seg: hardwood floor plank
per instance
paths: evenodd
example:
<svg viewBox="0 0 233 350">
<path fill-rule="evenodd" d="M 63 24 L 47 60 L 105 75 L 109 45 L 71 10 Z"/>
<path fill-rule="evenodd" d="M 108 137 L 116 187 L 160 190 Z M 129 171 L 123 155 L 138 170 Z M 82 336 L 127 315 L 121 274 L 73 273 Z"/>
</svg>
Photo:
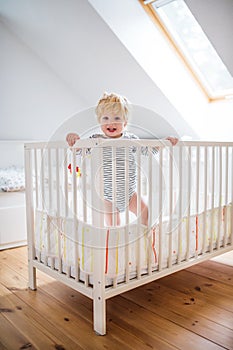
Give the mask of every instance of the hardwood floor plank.
<svg viewBox="0 0 233 350">
<path fill-rule="evenodd" d="M 43 292 L 46 292 L 51 295 L 52 299 L 57 298 L 60 302 L 65 304 L 65 308 L 69 307 L 69 303 L 73 299 L 75 295 L 82 299 L 81 304 L 77 299 L 72 303 L 71 308 L 74 312 L 75 309 L 80 316 L 86 318 L 90 324 L 92 329 L 92 301 L 74 290 L 58 282 L 56 282 L 51 278 L 38 270 L 37 276 L 39 276 L 38 285 L 43 285 Z M 18 258 L 15 258 L 15 255 L 9 258 L 11 259 L 4 258 L 4 263 L 12 267 L 12 260 L 14 264 L 13 270 L 18 272 L 25 278 L 27 278 L 27 265 L 22 263 L 18 266 L 16 263 Z M 143 345 L 147 349 L 147 346 L 143 342 L 130 334 L 123 329 L 121 329 L 121 333 L 126 334 L 129 339 L 130 346 L 135 349 L 141 349 Z M 118 336 L 119 330 L 119 326 L 111 325 L 111 336 L 119 342 L 120 341 L 121 343 L 124 336 Z M 90 304 L 88 308 L 83 309 L 83 305 L 86 303 Z M 128 349 L 128 345 L 125 344 L 124 347 Z M 66 296 L 70 296 L 71 295 L 70 301 Z M 4 255 L 8 255 L 7 253 Z"/>
<path fill-rule="evenodd" d="M 137 342 L 126 344 L 124 338 L 119 337 L 115 337 L 113 343 L 113 334 L 109 333 L 108 337 L 99 337 L 94 334 L 92 327 L 92 312 L 88 312 L 88 310 L 84 308 L 80 308 L 80 306 L 77 306 L 72 310 L 67 304 L 66 307 L 56 300 L 55 300 L 39 289 L 38 288 L 37 292 L 33 292 L 35 295 L 35 300 L 30 302 L 32 308 L 39 308 L 43 314 L 50 322 L 55 323 L 57 328 L 60 330 L 64 329 L 69 335 L 73 340 L 78 341 L 79 344 L 86 349 L 103 349 L 103 347 L 107 349 L 116 349 L 122 348 L 129 349 L 133 349 L 135 345 L 132 346 L 132 344 Z M 139 349 L 142 345 L 142 341 L 138 342 L 136 349 Z M 20 296 L 27 302 L 27 295 Z M 91 348 L 90 342 L 93 344 Z"/>
<path fill-rule="evenodd" d="M 90 323 L 92 320 L 92 301 L 88 298 L 73 290 L 68 287 L 64 286 L 61 288 L 59 282 L 55 282 L 43 286 L 43 290 L 54 298 L 58 299 L 62 303 L 66 304 L 66 307 L 70 308 L 79 315 L 83 317 L 87 317 Z M 110 305 L 113 305 L 112 309 L 114 309 L 115 301 L 115 297 L 107 301 L 107 324 L 108 334 L 111 334 L 111 336 L 119 340 L 119 332 L 128 337 L 129 342 L 134 349 L 140 348 L 145 348 L 152 346 L 156 339 L 149 340 L 149 337 L 141 337 L 138 339 L 139 328 L 133 334 L 128 332 L 130 328 L 128 324 L 124 327 L 124 325 L 121 321 L 117 323 L 111 312 Z M 158 339 L 156 342 L 156 346 L 160 349 L 175 349 L 172 345 L 168 344 L 165 340 Z M 124 331 L 127 330 L 127 332 Z"/>
<path fill-rule="evenodd" d="M 78 292 L 72 291 L 72 293 L 69 292 L 69 287 L 67 291 L 63 288 L 57 288 L 55 284 L 50 284 L 44 287 L 47 292 L 57 298 L 74 308 L 77 303 L 82 303 L 85 307 L 90 309 L 90 313 L 92 310 L 92 303 L 86 298 L 80 295 Z M 116 297 L 111 299 L 107 303 L 107 311 L 108 319 L 114 322 L 120 326 L 124 323 L 126 329 L 130 328 L 130 332 L 133 333 L 133 329 L 135 330 L 134 335 L 140 333 L 140 338 L 143 338 L 143 331 L 140 329 L 143 328 L 144 329 L 146 321 L 144 322 L 140 323 L 140 327 L 136 328 L 129 324 L 130 316 L 128 319 L 127 315 L 123 321 L 122 318 L 125 310 L 123 309 L 119 310 L 118 299 L 121 297 Z M 202 339 L 197 341 L 197 337 L 193 333 L 193 326 L 197 324 L 192 318 L 190 321 L 190 326 L 192 342 L 189 340 L 188 343 L 199 344 L 200 347 L 200 342 L 204 342 L 204 346 L 209 343 Z M 177 329 L 175 331 L 176 334 L 184 332 L 188 333 L 184 328 L 180 330 L 180 326 L 172 323 L 172 327 Z M 156 325 L 153 329 L 154 334 L 153 336 L 161 337 L 161 330 L 157 331 Z M 139 319 L 141 322 L 142 318 L 142 314 L 137 314 L 135 318 L 137 324 Z M 169 329 L 169 321 L 165 320 L 165 324 L 163 324 L 164 329 Z M 160 319 L 156 320 L 155 324 L 159 324 L 164 323 L 163 318 L 161 321 L 161 314 Z M 145 319 L 150 318 L 148 307 L 146 310 Z M 181 303 L 184 304 L 186 299 L 182 295 Z M 153 314 L 152 319 L 155 318 L 156 319 L 156 315 Z M 126 310 L 127 310 L 127 302 L 124 309 Z M 193 310 L 189 313 L 193 316 Z M 146 328 L 147 334 L 149 329 L 147 326 Z M 117 303 L 117 311 L 115 314 L 116 307 Z M 117 317 L 116 313 L 121 315 Z M 163 340 L 166 339 L 167 340 L 165 335 Z M 150 344 L 153 343 L 150 339 Z M 190 336 L 185 337 L 189 339 Z M 144 310 L 141 307 L 140 310 Z M 156 295 L 158 293 L 155 291 Z M 138 308 L 136 304 L 134 305 Z M 81 315 L 83 312 L 81 310 Z M 161 306 L 164 308 L 164 305 Z M 166 294 L 164 297 L 166 298 Z M 169 331 L 167 335 L 169 335 Z M 203 338 L 203 334 L 201 337 Z M 174 345 L 178 346 L 177 344 Z"/>
<path fill-rule="evenodd" d="M 86 297 L 37 270 L 38 291 L 30 291 L 27 287 L 28 272 L 27 265 L 27 246 L 0 252 L 0 307 L 2 308 L 0 330 L 0 349 L 15 350 L 28 343 L 37 349 L 97 349 L 127 350 L 136 349 L 140 350 L 153 349 L 166 350 L 181 349 L 198 350 L 202 348 L 206 350 L 233 350 L 233 305 L 232 300 L 233 290 L 232 267 L 212 261 L 205 262 L 135 289 L 116 297 L 107 300 L 107 334 L 104 338 L 96 336 L 92 328 L 92 301 Z M 16 341 L 4 335 L 10 332 Z"/>
<path fill-rule="evenodd" d="M 203 348 L 208 349 L 208 345 L 211 349 L 215 345 L 217 349 L 224 347 L 228 349 L 232 349 L 232 331 L 227 328 L 215 324 L 215 322 L 209 320 L 196 313 L 194 309 L 187 305 L 186 308 L 182 307 L 182 303 L 172 302 L 169 298 L 174 298 L 174 294 L 169 296 L 165 288 L 161 288 L 161 293 L 155 293 L 150 289 L 149 293 L 146 289 L 141 288 L 137 291 L 135 290 L 125 293 L 122 297 L 129 301 L 136 303 L 145 309 L 160 317 L 168 320 L 192 333 L 197 335 L 196 341 L 193 346 L 198 343 L 198 346 L 193 348 L 199 349 Z M 203 346 L 199 345 L 203 342 Z M 160 295 L 163 294 L 163 297 Z"/>
<path fill-rule="evenodd" d="M 3 313 L 0 313 L 0 349 L 14 350 L 19 349 L 25 349 L 30 347 L 30 350 L 32 349 L 33 350 L 37 348 L 31 343 L 27 337 L 26 337 L 16 329 L 14 325 L 13 325 L 5 318 Z"/>
<path fill-rule="evenodd" d="M 201 296 L 207 299 L 210 304 L 216 305 L 227 311 L 233 312 L 232 293 L 232 287 L 216 280 L 210 279 L 209 275 L 201 276 L 186 270 L 183 270 L 178 273 L 172 274 L 166 277 L 166 279 L 161 279 L 160 282 L 164 285 L 166 285 L 176 290 L 186 293 L 192 291 L 193 295 L 197 296 Z"/>
<path fill-rule="evenodd" d="M 123 327 L 128 330 L 136 336 L 140 335 L 140 339 L 144 339 L 146 343 L 154 344 L 155 340 L 157 346 L 159 343 L 159 349 L 164 347 L 174 346 L 182 349 L 189 344 L 194 344 L 198 343 L 197 349 L 199 350 L 200 344 L 203 340 L 203 346 L 209 343 L 194 334 L 166 319 L 160 317 L 153 313 L 151 314 L 150 310 L 142 308 L 135 303 L 131 303 L 127 300 L 124 304 L 124 307 L 121 306 L 122 302 L 122 298 L 118 296 L 107 301 L 107 312 L 108 322 L 115 323 L 120 327 Z M 86 298 L 79 293 L 74 291 L 70 294 L 69 289 L 66 291 L 62 288 L 57 288 L 55 284 L 51 284 L 45 287 L 47 292 L 64 301 L 68 305 L 74 308 L 77 303 L 81 304 L 92 312 L 92 303 Z M 183 334 L 183 336 L 179 338 L 183 342 L 181 344 L 177 343 L 178 337 L 173 338 L 173 334 L 178 334 Z M 169 338 L 173 344 L 168 342 Z M 140 319 L 140 327 L 138 324 Z M 171 329 L 173 329 L 173 333 L 171 333 Z M 150 330 L 150 334 L 148 335 L 149 330 Z M 132 322 L 136 322 L 133 325 Z"/>
<path fill-rule="evenodd" d="M 49 294 L 54 298 L 57 298 L 60 302 L 65 303 L 66 307 L 71 303 L 72 310 L 76 310 L 79 315 L 83 317 L 86 317 L 88 311 L 88 321 L 92 324 L 92 301 L 85 297 L 84 297 L 79 293 L 59 283 L 60 282 L 43 284 L 43 278 L 47 276 L 39 272 L 41 278 L 40 283 L 43 287 L 43 291 L 45 291 Z M 127 332 L 127 335 L 130 340 L 130 344 L 132 345 L 134 349 L 139 348 L 141 350 L 142 346 L 146 348 L 149 347 L 148 340 L 146 342 L 143 342 L 137 338 L 137 334 L 132 336 L 131 334 Z M 17 266 L 17 260 L 14 256 L 9 259 L 4 260 L 6 264 L 11 265 L 9 261 L 15 260 L 14 268 L 25 277 L 27 273 L 27 269 L 26 265 Z M 111 335 L 118 340 L 117 332 L 119 332 L 119 328 L 123 333 L 124 331 L 120 324 L 115 324 L 110 321 L 111 323 L 110 327 L 111 331 Z M 155 343 L 162 349 L 174 349 L 174 347 L 170 345 L 164 340 L 159 340 Z M 81 303 L 76 300 L 81 298 L 82 299 Z M 83 309 L 84 304 L 89 306 Z M 114 328 L 118 330 L 114 333 Z M 75 294 L 78 298 L 74 299 Z M 111 320 L 111 315 L 109 315 L 109 319 Z M 71 294 L 71 298 L 67 297 Z"/>
<path fill-rule="evenodd" d="M 0 286 L 0 304 L 1 309 L 9 310 L 10 312 L 4 313 L 9 322 L 14 325 L 15 329 L 16 329 L 23 334 L 29 334 L 30 339 L 38 349 L 45 349 L 49 348 L 53 349 L 57 347 L 62 347 L 64 342 L 69 349 L 82 349 L 78 344 L 74 342 L 66 336 L 66 334 L 57 329 L 55 325 L 51 324 L 46 318 L 42 316 L 40 312 L 34 311 L 30 306 L 23 302 L 21 298 L 18 297 L 18 293 L 11 292 L 7 289 L 1 285 Z"/>
<path fill-rule="evenodd" d="M 0 261 L 6 265 L 17 273 L 17 275 L 21 275 L 24 279 L 28 280 L 28 263 L 26 257 L 27 251 L 25 247 L 21 248 L 16 248 L 17 254 L 14 254 L 13 250 L 8 250 L 1 252 L 0 257 Z M 42 272 L 38 270 L 37 271 L 36 275 L 37 277 L 37 285 L 40 286 L 56 281 L 53 278 Z"/>
<path fill-rule="evenodd" d="M 47 321 L 56 326 L 58 331 L 67 333 L 72 340 L 85 349 L 98 349 L 109 348 L 118 350 L 119 348 L 132 349 L 134 348 L 141 349 L 143 343 L 136 338 L 134 340 L 133 345 L 125 343 L 124 338 L 114 338 L 114 343 L 112 335 L 108 336 L 108 338 L 104 337 L 97 337 L 92 329 L 92 312 L 89 312 L 89 316 L 87 318 L 87 309 L 81 309 L 84 311 L 78 314 L 72 309 L 62 304 L 52 296 L 42 292 L 40 288 L 36 291 L 30 291 L 24 288 L 16 288 L 15 281 L 15 272 L 7 266 L 5 266 L 3 278 L 3 283 L 10 285 L 10 288 L 15 295 L 34 310 L 40 310 L 40 312 Z M 89 344 L 91 339 L 92 345 Z M 131 336 L 132 340 L 135 337 Z M 134 346 L 137 342 L 137 347 Z"/>
<path fill-rule="evenodd" d="M 111 306 L 110 312 L 117 321 L 124 324 L 131 329 L 131 332 L 139 333 L 140 337 L 148 336 L 152 339 L 151 342 L 160 340 L 162 342 L 167 342 L 170 346 L 174 346 L 179 349 L 187 349 L 189 348 L 198 350 L 203 347 L 207 348 L 210 344 L 212 348 L 212 343 L 203 339 L 197 335 L 191 332 L 169 320 L 156 314 L 152 311 L 143 307 L 139 306 L 135 303 L 121 297 L 117 297 L 113 304 Z M 138 320 L 140 320 L 140 327 L 138 327 Z M 219 347 L 214 348 L 219 350 Z"/>
<path fill-rule="evenodd" d="M 70 305 L 72 311 L 76 310 L 77 314 L 83 318 L 84 317 L 92 324 L 92 301 L 87 298 L 83 296 L 79 293 L 57 282 L 52 283 L 48 283 L 43 286 L 43 291 L 46 291 L 51 297 L 55 298 L 66 305 L 66 309 Z M 132 337 L 130 333 L 127 334 L 130 340 L 130 344 L 134 346 L 132 347 L 141 349 L 142 345 L 144 348 L 151 346 L 156 346 L 160 349 L 173 349 L 176 348 L 163 339 L 158 338 L 158 339 L 148 336 L 143 336 L 143 341 L 138 339 L 138 332 L 137 328 Z M 122 326 L 122 322 L 115 323 L 117 322 L 112 321 L 112 317 L 111 313 L 107 315 L 110 321 L 111 336 L 117 337 L 117 333 L 114 334 L 114 328 L 118 327 L 118 333 L 120 328 L 121 331 L 123 331 Z M 25 270 L 26 264 L 25 267 L 21 266 L 19 272 L 24 275 L 28 272 Z M 126 329 L 129 329 L 130 325 L 126 325 Z M 9 265 L 9 260 L 4 262 Z M 109 299 L 108 304 L 113 302 Z M 13 264 L 15 265 L 17 270 L 18 270 L 17 264 Z M 40 310 L 43 310 L 40 304 Z M 71 297 L 69 296 L 72 291 Z M 43 276 L 40 277 L 43 279 Z"/>
<path fill-rule="evenodd" d="M 116 305 L 115 300 L 120 297 L 116 297 L 107 301 L 107 316 L 108 334 L 110 333 L 112 337 L 117 337 L 117 333 L 122 332 L 126 329 L 127 331 L 127 336 L 130 341 L 131 346 L 133 344 L 133 348 L 137 348 L 137 344 L 140 339 L 139 348 L 140 350 L 143 345 L 143 348 L 152 347 L 156 346 L 160 349 L 174 349 L 174 345 L 169 344 L 165 339 L 158 338 L 152 337 L 145 333 L 141 332 L 142 324 L 134 329 L 134 333 L 128 322 L 122 322 L 122 318 L 117 318 L 114 312 L 116 309 Z M 66 291 L 64 288 L 57 288 L 57 283 L 45 286 L 45 289 L 48 294 L 52 295 L 59 300 L 64 303 L 79 314 L 83 315 L 87 315 L 91 322 L 92 314 L 92 301 L 87 298 L 76 291 L 72 291 L 72 294 L 68 286 Z M 116 314 L 121 314 L 122 310 L 119 309 L 117 304 L 117 309 Z M 137 339 L 137 342 L 134 341 Z"/>
</svg>

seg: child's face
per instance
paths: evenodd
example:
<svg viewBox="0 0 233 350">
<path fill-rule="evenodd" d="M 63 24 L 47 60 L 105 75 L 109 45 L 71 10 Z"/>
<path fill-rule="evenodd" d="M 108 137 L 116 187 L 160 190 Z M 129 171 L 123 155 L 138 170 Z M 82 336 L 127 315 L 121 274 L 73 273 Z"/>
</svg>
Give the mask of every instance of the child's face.
<svg viewBox="0 0 233 350">
<path fill-rule="evenodd" d="M 116 138 L 121 137 L 123 131 L 127 123 L 124 118 L 119 112 L 118 114 L 108 113 L 110 112 L 102 114 L 104 115 L 100 118 L 101 129 L 106 136 L 112 138 Z"/>
</svg>

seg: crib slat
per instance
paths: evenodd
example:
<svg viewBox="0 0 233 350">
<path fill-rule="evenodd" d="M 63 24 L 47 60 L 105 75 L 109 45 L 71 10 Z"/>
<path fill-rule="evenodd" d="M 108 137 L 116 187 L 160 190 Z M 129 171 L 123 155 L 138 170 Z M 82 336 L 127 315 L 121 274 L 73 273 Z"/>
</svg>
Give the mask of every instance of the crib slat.
<svg viewBox="0 0 233 350">
<path fill-rule="evenodd" d="M 103 151 L 105 149 L 97 145 L 92 151 L 91 162 L 91 180 L 92 178 L 91 195 L 92 223 L 94 227 L 103 228 L 104 226 L 104 214 L 103 216 L 104 208 L 103 201 L 104 197 L 103 188 L 103 175 L 104 177 L 102 163 L 103 165 L 103 156 L 104 158 Z"/>
<path fill-rule="evenodd" d="M 210 252 L 214 251 L 213 250 L 213 237 L 214 221 L 214 217 L 213 213 L 214 213 L 215 189 L 215 148 L 213 145 L 212 150 L 212 183 L 212 187 L 211 209 L 212 216 L 211 217 L 211 221 L 210 230 L 211 234 L 210 239 Z"/>
<path fill-rule="evenodd" d="M 68 196 L 68 173 L 67 156 L 67 149 L 64 149 L 63 152 L 63 160 L 64 158 L 63 165 L 64 181 L 64 185 L 65 203 L 65 217 L 67 218 L 69 213 Z"/>
<path fill-rule="evenodd" d="M 79 246 L 78 233 L 78 228 L 77 209 L 77 185 L 76 166 L 76 149 L 72 149 L 72 163 L 71 167 L 72 171 L 72 190 L 73 210 L 73 215 L 74 235 L 74 239 L 75 247 L 74 251 L 75 261 L 74 269 L 75 279 L 77 282 L 79 279 L 79 267 L 78 263 L 79 259 L 78 244 Z"/>
<path fill-rule="evenodd" d="M 57 201 L 56 206 L 57 225 L 58 231 L 57 229 L 58 241 L 58 269 L 59 273 L 62 273 L 62 267 L 61 248 L 61 232 L 60 217 L 61 213 L 60 202 L 60 169 L 59 165 L 60 161 L 59 153 L 59 149 L 56 149 L 56 197 Z"/>
<path fill-rule="evenodd" d="M 86 158 L 85 156 L 87 151 L 85 147 L 83 150 L 82 163 L 82 192 L 83 190 L 82 198 L 83 216 L 83 221 L 86 222 L 87 222 L 87 177 L 86 162 Z"/>
<path fill-rule="evenodd" d="M 148 186 L 149 192 L 147 189 L 148 195 L 148 229 L 147 227 L 148 232 L 147 233 L 149 242 L 148 245 L 148 251 L 147 249 L 148 255 L 148 263 L 147 261 L 148 267 L 148 274 L 152 276 L 152 240 L 153 220 L 153 214 L 152 216 L 153 209 L 152 204 L 153 206 L 152 197 L 153 181 L 153 175 L 152 156 L 152 150 L 150 147 L 149 151 L 148 168 Z"/>
<path fill-rule="evenodd" d="M 229 188 L 228 184 L 229 178 L 228 179 L 229 173 L 229 147 L 227 147 L 229 146 L 225 147 L 226 152 L 225 155 L 225 175 L 226 173 L 225 182 L 225 202 L 227 205 L 228 201 L 228 192 Z"/>
<path fill-rule="evenodd" d="M 115 226 L 116 226 L 116 191 L 116 147 L 112 147 L 112 225 Z"/>
<path fill-rule="evenodd" d="M 81 187 L 82 195 L 82 204 L 83 218 L 83 222 L 87 222 L 88 221 L 87 212 L 87 170 L 86 163 L 87 159 L 86 154 L 87 156 L 88 150 L 85 148 L 83 148 L 81 157 L 80 166 L 81 164 L 82 189 Z M 89 285 L 89 277 L 88 273 L 85 273 L 84 276 L 84 283 L 87 288 Z"/>
<path fill-rule="evenodd" d="M 117 201 L 116 203 L 117 197 L 117 172 L 116 174 L 117 166 L 117 162 L 116 164 L 117 156 L 117 150 L 116 146 L 111 148 L 112 154 L 112 226 L 116 226 L 118 225 L 117 218 Z M 102 166 L 98 166 L 99 170 L 99 179 L 98 183 L 99 193 L 100 203 L 104 197 L 104 180 L 103 168 Z M 99 164 L 103 165 L 103 159 L 104 155 L 103 154 L 104 150 L 103 148 L 98 151 L 97 156 L 99 160 Z M 102 221 L 101 218 L 101 207 L 99 207 L 100 213 L 99 211 L 100 221 L 99 223 L 101 228 L 105 227 L 104 226 L 103 215 L 102 216 Z M 117 277 L 113 277 L 113 288 L 117 288 Z M 100 255 L 103 262 L 103 257 L 101 253 Z"/>
<path fill-rule="evenodd" d="M 137 262 L 137 279 L 141 279 L 141 250 L 140 245 L 142 244 L 141 229 L 141 148 L 137 147 L 137 240 L 136 244 Z"/>
<path fill-rule="evenodd" d="M 232 246 L 233 244 L 233 185 L 231 180 L 231 229 L 230 242 Z M 231 147 L 231 156 L 232 154 L 231 161 L 231 177 L 233 177 L 233 147 Z"/>
<path fill-rule="evenodd" d="M 43 159 L 45 156 L 45 151 L 47 154 L 47 159 L 48 177 L 48 207 L 46 211 L 50 214 L 52 210 L 52 181 L 53 175 L 52 177 L 51 153 L 51 149 L 49 148 L 44 150 L 44 154 Z M 50 234 L 51 228 L 50 221 L 47 216 L 47 231 L 48 233 L 46 237 L 46 253 L 44 265 L 48 265 L 48 254 L 51 250 L 50 251 L 51 246 L 50 241 L 51 239 Z M 44 169 L 44 164 L 43 167 Z"/>
<path fill-rule="evenodd" d="M 178 235 L 178 253 L 177 264 L 180 264 L 181 262 L 181 258 L 182 250 L 181 252 L 182 236 L 182 204 L 183 186 L 183 149 L 181 146 L 179 149 L 179 210 L 179 216 Z"/>
<path fill-rule="evenodd" d="M 63 234 L 64 236 L 64 250 L 68 248 L 65 248 L 65 247 L 69 246 L 68 244 L 70 237 L 67 237 L 67 233 L 65 229 L 65 223 L 69 215 L 68 193 L 68 174 L 67 153 L 67 149 L 64 148 L 63 151 L 63 174 L 64 180 L 63 185 L 63 189 L 65 197 L 65 199 L 64 197 L 65 203 L 63 204 L 62 213 L 63 211 L 62 215 L 64 215 L 64 227 L 62 227 Z M 71 267 L 65 260 L 66 264 L 66 271 L 65 271 L 68 278 L 71 276 Z M 65 253 L 64 255 L 64 259 L 66 259 Z M 69 257 L 69 250 L 67 253 Z M 62 204 L 64 202 L 63 200 Z"/>
<path fill-rule="evenodd" d="M 174 156 L 173 152 L 173 148 L 172 146 L 168 148 L 169 152 L 169 245 L 168 250 L 169 254 L 168 263 L 168 267 L 171 268 L 172 264 L 172 244 L 173 232 L 172 234 L 173 229 L 172 225 L 173 219 L 173 160 Z"/>
<path fill-rule="evenodd" d="M 57 216 L 60 217 L 61 210 L 60 209 L 60 173 L 59 164 L 60 160 L 59 153 L 59 149 L 56 149 L 56 195 L 57 201 L 56 206 L 57 212 Z"/>
<path fill-rule="evenodd" d="M 191 202 L 190 204 L 191 198 L 191 176 L 192 178 L 191 169 L 191 165 L 192 153 L 190 145 L 188 148 L 188 161 L 187 175 L 188 179 L 187 186 L 188 186 L 187 193 L 188 198 L 187 205 L 187 215 L 186 234 L 187 242 L 186 249 L 186 260 L 188 261 L 190 257 L 190 208 Z"/>
<path fill-rule="evenodd" d="M 222 185 L 223 187 L 222 180 L 222 146 L 219 146 L 219 200 L 218 217 L 217 242 L 217 248 L 219 251 L 220 245 L 220 233 L 221 228 L 222 208 Z"/>
<path fill-rule="evenodd" d="M 231 180 L 231 233 L 230 240 L 232 246 L 233 244 L 233 185 Z M 232 154 L 231 161 L 231 177 L 233 177 L 233 147 L 231 147 L 231 156 Z"/>
<path fill-rule="evenodd" d="M 45 153 L 45 149 L 40 149 L 40 153 L 39 164 L 40 165 L 39 170 L 40 187 L 38 187 L 39 191 L 39 206 L 43 213 L 44 211 L 45 213 L 45 159 L 44 161 Z M 41 261 L 41 250 L 44 242 L 43 241 L 42 232 L 40 232 L 39 243 L 39 251 L 40 249 L 39 261 Z"/>
<path fill-rule="evenodd" d="M 198 215 L 199 211 L 199 205 L 200 185 L 199 187 L 200 181 L 200 148 L 198 145 L 196 148 L 196 212 Z"/>
<path fill-rule="evenodd" d="M 129 204 L 128 202 L 129 194 L 129 149 L 127 146 L 125 149 L 125 208 L 126 206 L 125 215 L 125 275 L 126 273 L 125 280 L 127 284 L 129 281 L 130 272 L 129 269 L 129 236 Z"/>
<path fill-rule="evenodd" d="M 45 208 L 45 177 L 44 170 L 45 172 L 44 158 L 44 154 L 45 150 L 41 149 L 41 205 L 43 212 Z"/>
<path fill-rule="evenodd" d="M 49 203 L 49 212 L 51 212 L 52 208 L 52 180 L 53 182 L 52 177 L 52 170 L 51 153 L 51 149 L 49 149 L 51 148 L 47 149 L 48 157 L 48 187 Z"/>
<path fill-rule="evenodd" d="M 224 208 L 224 233 L 223 242 L 223 246 L 226 247 L 227 241 L 227 235 L 228 223 L 227 225 L 228 219 L 228 212 L 227 208 L 228 202 L 228 184 L 229 166 L 229 149 L 227 145 L 225 148 L 225 204 L 223 210 Z"/>
<path fill-rule="evenodd" d="M 204 205 L 203 222 L 203 242 L 202 253 L 205 253 L 206 251 L 206 233 L 207 225 L 206 221 L 207 217 L 206 215 L 207 209 L 207 178 L 208 174 L 207 167 L 208 158 L 207 153 L 207 147 L 204 147 L 204 199 Z"/>
<path fill-rule="evenodd" d="M 37 209 L 39 204 L 38 189 L 38 167 L 37 154 L 37 150 L 35 147 L 34 152 L 34 163 L 35 179 L 35 201 L 36 207 Z"/>
<path fill-rule="evenodd" d="M 161 271 L 162 269 L 162 265 L 163 255 L 162 250 L 163 232 L 162 223 L 163 217 L 162 210 L 163 210 L 162 206 L 163 194 L 163 154 L 163 148 L 160 148 L 159 155 L 159 253 L 158 266 L 158 270 Z"/>
<path fill-rule="evenodd" d="M 195 255 L 197 258 L 199 246 L 199 234 L 198 229 L 199 219 L 199 204 L 200 186 L 199 187 L 200 179 L 200 148 L 198 145 L 196 148 L 196 221 L 197 219 L 196 224 L 196 240 Z"/>
</svg>

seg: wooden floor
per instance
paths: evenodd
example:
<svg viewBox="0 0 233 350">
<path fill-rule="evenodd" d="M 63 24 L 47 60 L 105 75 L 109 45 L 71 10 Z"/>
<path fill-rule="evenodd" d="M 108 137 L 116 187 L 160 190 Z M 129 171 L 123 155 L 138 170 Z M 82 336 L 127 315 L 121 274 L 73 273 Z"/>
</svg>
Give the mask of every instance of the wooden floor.
<svg viewBox="0 0 233 350">
<path fill-rule="evenodd" d="M 95 334 L 92 328 L 92 301 L 71 289 L 41 273 L 37 273 L 39 290 L 33 292 L 27 289 L 27 251 L 24 247 L 0 252 L 0 349 L 14 350 L 19 349 L 67 349 L 118 349 L 157 349 L 161 350 L 168 349 L 200 350 L 217 349 L 233 349 L 233 267 L 213 261 L 206 262 L 151 283 L 111 299 L 107 301 L 107 335 L 102 337 Z"/>
</svg>

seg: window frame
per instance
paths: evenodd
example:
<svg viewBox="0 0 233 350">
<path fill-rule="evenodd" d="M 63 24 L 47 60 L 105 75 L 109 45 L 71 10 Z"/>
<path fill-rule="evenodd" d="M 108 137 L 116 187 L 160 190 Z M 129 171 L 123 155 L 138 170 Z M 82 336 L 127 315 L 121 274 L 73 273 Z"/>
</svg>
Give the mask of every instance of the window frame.
<svg viewBox="0 0 233 350">
<path fill-rule="evenodd" d="M 160 31 L 165 38 L 169 45 L 180 59 L 195 81 L 209 102 L 215 102 L 215 101 L 231 99 L 233 96 L 233 92 L 225 93 L 219 93 L 214 96 L 212 96 L 210 92 L 203 82 L 199 75 L 194 69 L 189 61 L 188 57 L 184 54 L 179 46 L 175 41 L 172 36 L 169 30 L 163 22 L 160 17 L 158 13 L 157 13 L 152 5 L 156 0 L 138 0 L 142 6 L 153 22 Z M 168 3 L 174 0 L 157 0 L 157 3 L 163 2 Z"/>
</svg>

